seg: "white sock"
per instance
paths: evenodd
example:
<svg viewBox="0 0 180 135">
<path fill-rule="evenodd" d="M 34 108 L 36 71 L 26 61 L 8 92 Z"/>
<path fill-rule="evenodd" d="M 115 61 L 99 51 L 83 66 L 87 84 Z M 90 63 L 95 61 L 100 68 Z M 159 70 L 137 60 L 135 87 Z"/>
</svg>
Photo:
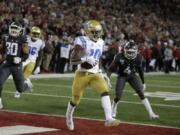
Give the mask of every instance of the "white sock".
<svg viewBox="0 0 180 135">
<path fill-rule="evenodd" d="M 113 99 L 112 104 L 112 108 L 113 110 L 117 110 L 118 105 L 120 102 L 119 100 L 116 104 Z"/>
<path fill-rule="evenodd" d="M 112 112 L 111 107 L 111 103 L 109 95 L 107 96 L 105 96 L 101 97 L 101 100 L 102 106 L 104 110 L 106 120 L 112 119 L 112 115 L 111 117 Z"/>
<path fill-rule="evenodd" d="M 67 109 L 66 116 L 68 116 L 72 117 L 74 112 L 75 106 L 72 106 L 70 103 L 69 101 Z"/>
<path fill-rule="evenodd" d="M 149 114 L 149 115 L 154 114 L 154 113 L 148 99 L 146 97 L 143 101 L 142 99 L 142 102 L 144 105 Z"/>
<path fill-rule="evenodd" d="M 117 107 L 120 102 L 119 100 L 116 104 L 113 99 L 112 104 L 114 105 L 117 109 Z"/>
<path fill-rule="evenodd" d="M 0 103 L 2 103 L 2 98 L 0 98 Z"/>
</svg>

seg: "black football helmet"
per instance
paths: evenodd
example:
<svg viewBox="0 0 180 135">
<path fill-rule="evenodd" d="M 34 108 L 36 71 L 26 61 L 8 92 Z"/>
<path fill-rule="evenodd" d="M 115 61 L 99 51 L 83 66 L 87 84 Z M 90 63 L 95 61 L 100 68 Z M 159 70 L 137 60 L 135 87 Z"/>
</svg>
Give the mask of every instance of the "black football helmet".
<svg viewBox="0 0 180 135">
<path fill-rule="evenodd" d="M 131 59 L 130 60 L 135 58 L 137 55 L 138 51 L 138 47 L 134 41 L 131 41 L 127 42 L 124 46 L 124 50 L 123 48 L 124 54 L 124 55 L 127 59 Z"/>
<path fill-rule="evenodd" d="M 22 25 L 20 23 L 16 22 L 12 22 L 9 27 L 9 34 L 14 37 L 16 37 L 20 35 L 22 31 Z"/>
</svg>

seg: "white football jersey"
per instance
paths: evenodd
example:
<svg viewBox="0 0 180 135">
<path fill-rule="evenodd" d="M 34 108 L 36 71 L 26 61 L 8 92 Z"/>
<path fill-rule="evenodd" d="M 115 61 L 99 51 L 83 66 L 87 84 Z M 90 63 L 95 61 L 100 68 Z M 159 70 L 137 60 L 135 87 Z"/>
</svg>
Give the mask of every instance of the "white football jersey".
<svg viewBox="0 0 180 135">
<path fill-rule="evenodd" d="M 29 48 L 29 55 L 28 60 L 32 62 L 36 62 L 36 60 L 38 56 L 39 51 L 45 47 L 45 46 L 44 42 L 40 39 L 37 39 L 34 43 L 31 39 L 31 37 L 27 37 L 28 44 Z"/>
<path fill-rule="evenodd" d="M 99 62 L 100 57 L 101 57 L 103 50 L 104 44 L 104 40 L 100 39 L 99 38 L 97 42 L 95 42 L 93 41 L 88 38 L 89 37 L 83 36 L 79 36 L 81 37 L 77 37 L 74 42 L 74 45 L 79 45 L 83 48 L 85 49 L 85 56 L 83 57 L 91 57 L 95 59 Z M 98 73 L 99 71 L 99 63 L 97 65 L 90 69 L 86 69 L 82 68 L 79 64 L 78 66 L 78 70 L 83 71 L 91 72 L 94 73 Z"/>
</svg>

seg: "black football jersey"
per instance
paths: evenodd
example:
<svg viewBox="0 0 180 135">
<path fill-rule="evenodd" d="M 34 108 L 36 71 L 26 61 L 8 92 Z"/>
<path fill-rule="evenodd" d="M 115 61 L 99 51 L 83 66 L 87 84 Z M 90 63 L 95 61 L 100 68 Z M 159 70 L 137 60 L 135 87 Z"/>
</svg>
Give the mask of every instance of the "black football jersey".
<svg viewBox="0 0 180 135">
<path fill-rule="evenodd" d="M 14 56 L 15 57 L 19 57 L 21 58 L 23 53 L 22 51 L 22 47 L 23 43 L 26 43 L 27 42 L 27 38 L 24 36 L 13 37 L 8 35 L 9 36 L 5 36 L 2 38 L 3 46 L 4 50 L 5 48 L 6 61 L 12 63 L 13 63 Z"/>
<path fill-rule="evenodd" d="M 137 55 L 135 59 L 130 60 L 125 57 L 123 53 L 118 53 L 120 54 L 117 54 L 114 60 L 115 63 L 118 68 L 117 71 L 119 75 L 124 76 L 125 76 L 136 73 L 138 69 L 139 70 L 140 69 L 141 71 L 143 58 L 140 54 Z"/>
</svg>

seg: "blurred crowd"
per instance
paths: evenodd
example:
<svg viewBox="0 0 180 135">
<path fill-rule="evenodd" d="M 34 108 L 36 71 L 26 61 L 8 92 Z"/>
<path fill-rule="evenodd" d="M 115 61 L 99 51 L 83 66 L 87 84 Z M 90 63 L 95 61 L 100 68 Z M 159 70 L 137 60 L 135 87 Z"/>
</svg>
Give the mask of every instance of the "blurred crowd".
<svg viewBox="0 0 180 135">
<path fill-rule="evenodd" d="M 132 39 L 138 43 L 140 52 L 144 58 L 144 69 L 146 72 L 153 71 L 165 71 L 167 74 L 170 71 L 180 71 L 180 4 L 180 0 L 36 0 L 0 0 L 0 35 L 4 34 L 8 32 L 8 26 L 11 22 L 16 20 L 20 21 L 24 28 L 24 34 L 28 34 L 31 27 L 34 26 L 39 26 L 42 30 L 42 38 L 45 42 L 46 46 L 44 50 L 44 56 L 42 62 L 42 72 L 54 72 L 61 73 L 75 71 L 76 66 L 69 65 L 69 55 L 70 55 L 73 43 L 73 39 L 77 36 L 81 34 L 82 23 L 87 20 L 94 19 L 100 21 L 104 29 L 104 34 L 103 38 L 105 41 L 106 45 L 103 56 L 103 66 L 105 70 L 116 53 L 121 51 L 122 46 L 129 40 Z"/>
</svg>

